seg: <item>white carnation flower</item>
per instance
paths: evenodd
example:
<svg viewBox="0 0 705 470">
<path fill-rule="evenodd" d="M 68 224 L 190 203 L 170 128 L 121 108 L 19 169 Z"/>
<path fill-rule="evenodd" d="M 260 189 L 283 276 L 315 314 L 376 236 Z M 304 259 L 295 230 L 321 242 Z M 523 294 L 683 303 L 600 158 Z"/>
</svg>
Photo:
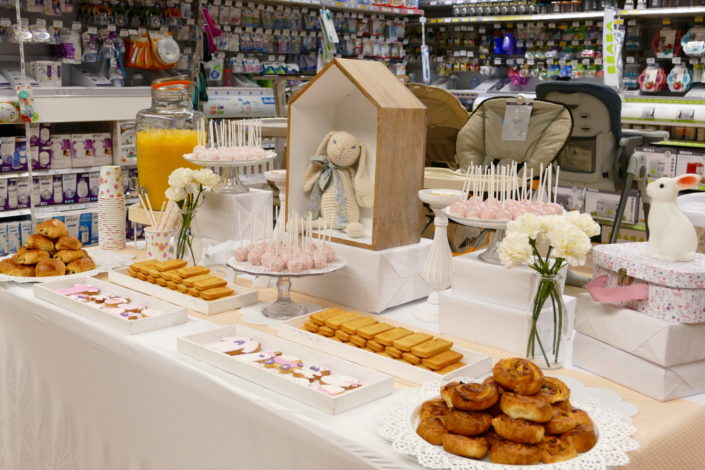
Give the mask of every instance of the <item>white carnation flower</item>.
<svg viewBox="0 0 705 470">
<path fill-rule="evenodd" d="M 214 189 L 219 185 L 220 181 L 220 177 L 211 170 L 209 169 L 200 169 L 192 173 L 192 177 L 195 182 L 202 185 L 208 189 Z"/>
<path fill-rule="evenodd" d="M 526 235 L 529 239 L 536 239 L 542 231 L 542 226 L 537 216 L 530 213 L 522 215 L 514 220 L 508 223 L 507 228 L 507 233 L 517 233 Z"/>
<path fill-rule="evenodd" d="M 572 224 L 566 223 L 561 224 L 557 224 L 546 234 L 553 249 L 553 255 L 557 257 L 563 258 L 571 265 L 583 265 L 587 254 L 591 248 L 590 238 L 578 227 Z"/>
<path fill-rule="evenodd" d="M 165 196 L 169 199 L 176 202 L 183 200 L 187 197 L 187 191 L 182 187 L 178 187 L 170 186 L 165 192 Z"/>
<path fill-rule="evenodd" d="M 567 219 L 571 223 L 581 229 L 588 237 L 592 237 L 596 236 L 600 234 L 600 226 L 593 219 L 589 214 L 581 213 L 578 211 L 571 211 L 564 215 Z"/>
<path fill-rule="evenodd" d="M 182 188 L 187 191 L 192 182 L 192 178 L 193 170 L 186 168 L 178 168 L 170 174 L 168 178 L 168 182 L 171 187 L 178 188 Z"/>
<path fill-rule="evenodd" d="M 532 261 L 532 248 L 529 243 L 529 239 L 527 235 L 520 233 L 508 233 L 503 240 L 499 247 L 498 252 L 501 261 L 504 266 L 508 268 L 511 268 L 521 264 L 526 264 Z"/>
</svg>

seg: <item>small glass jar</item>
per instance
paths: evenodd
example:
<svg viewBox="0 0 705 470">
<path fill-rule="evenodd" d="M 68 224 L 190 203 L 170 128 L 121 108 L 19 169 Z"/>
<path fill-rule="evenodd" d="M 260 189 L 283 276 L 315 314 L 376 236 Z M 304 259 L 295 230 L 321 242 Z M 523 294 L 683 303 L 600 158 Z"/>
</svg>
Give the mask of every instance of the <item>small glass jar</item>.
<svg viewBox="0 0 705 470">
<path fill-rule="evenodd" d="M 198 141 L 198 131 L 204 128 L 204 114 L 192 108 L 193 82 L 177 77 L 171 77 L 154 81 L 152 85 L 152 104 L 150 108 L 139 111 L 136 117 L 136 146 L 139 186 L 145 190 L 150 199 L 153 208 L 160 208 L 165 199 L 165 190 L 169 187 L 168 178 L 172 171 L 181 167 L 196 169 L 200 168 L 186 161 L 182 156 L 192 152 Z"/>
</svg>

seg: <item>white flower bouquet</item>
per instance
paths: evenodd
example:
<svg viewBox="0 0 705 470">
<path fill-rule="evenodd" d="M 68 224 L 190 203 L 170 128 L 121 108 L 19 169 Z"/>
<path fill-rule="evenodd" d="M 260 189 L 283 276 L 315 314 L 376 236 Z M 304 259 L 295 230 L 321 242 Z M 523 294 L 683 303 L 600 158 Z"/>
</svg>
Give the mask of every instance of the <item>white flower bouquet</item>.
<svg viewBox="0 0 705 470">
<path fill-rule="evenodd" d="M 579 266 L 584 264 L 587 255 L 591 248 L 590 238 L 600 233 L 600 226 L 588 215 L 574 211 L 559 215 L 537 216 L 533 214 L 522 215 L 508 224 L 506 235 L 499 248 L 500 261 L 509 268 L 522 264 L 526 264 L 540 275 L 540 280 L 533 300 L 532 325 L 527 346 L 527 358 L 537 358 L 536 344 L 538 345 L 543 359 L 547 367 L 553 367 L 551 362 L 538 331 L 537 324 L 540 315 L 549 299 L 553 308 L 554 322 L 552 345 L 553 365 L 557 364 L 560 350 L 564 308 L 558 285 L 558 273 L 567 265 Z"/>
<path fill-rule="evenodd" d="M 190 253 L 194 265 L 195 259 L 192 248 L 191 224 L 196 210 L 203 202 L 204 192 L 217 190 L 221 185 L 221 178 L 210 169 L 193 170 L 186 168 L 178 168 L 171 173 L 168 178 L 169 188 L 164 192 L 167 198 L 177 204 L 181 212 L 181 225 L 177 239 L 176 258 L 183 259 L 187 247 Z"/>
</svg>

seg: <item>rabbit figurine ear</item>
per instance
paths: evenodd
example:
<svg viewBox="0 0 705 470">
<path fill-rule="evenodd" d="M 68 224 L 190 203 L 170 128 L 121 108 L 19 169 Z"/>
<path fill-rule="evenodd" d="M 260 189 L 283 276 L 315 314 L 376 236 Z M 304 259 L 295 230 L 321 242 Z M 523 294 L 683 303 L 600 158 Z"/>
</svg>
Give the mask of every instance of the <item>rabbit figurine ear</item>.
<svg viewBox="0 0 705 470">
<path fill-rule="evenodd" d="M 679 190 L 682 190 L 694 187 L 698 185 L 700 181 L 701 177 L 696 174 L 684 174 L 676 178 L 676 184 Z"/>
<path fill-rule="evenodd" d="M 360 207 L 371 208 L 373 205 L 374 190 L 369 176 L 367 172 L 367 159 L 364 145 L 360 144 L 360 155 L 358 161 L 358 166 L 356 171 L 354 184 L 355 188 L 355 194 L 357 202 Z"/>
<path fill-rule="evenodd" d="M 316 152 L 316 155 L 322 156 L 326 156 L 327 154 L 327 147 L 331 137 L 335 134 L 335 131 L 330 131 L 332 132 L 327 133 L 320 144 Z"/>
</svg>

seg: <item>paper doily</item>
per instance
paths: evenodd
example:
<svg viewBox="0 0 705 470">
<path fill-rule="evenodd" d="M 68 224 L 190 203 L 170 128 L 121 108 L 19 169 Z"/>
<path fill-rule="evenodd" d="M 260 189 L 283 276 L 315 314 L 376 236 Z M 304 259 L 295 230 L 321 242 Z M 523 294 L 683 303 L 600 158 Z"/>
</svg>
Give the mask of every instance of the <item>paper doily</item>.
<svg viewBox="0 0 705 470">
<path fill-rule="evenodd" d="M 416 434 L 416 416 L 419 407 L 424 401 L 439 397 L 439 390 L 443 382 L 428 382 L 421 387 L 401 390 L 398 396 L 398 400 L 380 420 L 379 435 L 391 443 L 393 448 L 403 454 L 415 457 L 422 466 L 432 469 L 475 470 L 516 470 L 517 466 L 497 464 L 484 460 L 475 460 L 454 455 L 443 450 L 442 446 L 435 446 L 425 441 Z M 574 459 L 552 464 L 541 464 L 524 467 L 542 470 L 604 470 L 610 466 L 622 466 L 630 462 L 627 452 L 638 448 L 638 443 L 629 437 L 635 432 L 635 428 L 625 420 L 624 416 L 617 412 L 603 407 L 595 402 L 583 397 L 570 398 L 573 405 L 588 412 L 594 423 L 598 434 L 598 441 L 590 451 L 580 454 Z M 475 379 L 457 377 L 452 380 L 471 381 Z"/>
</svg>

